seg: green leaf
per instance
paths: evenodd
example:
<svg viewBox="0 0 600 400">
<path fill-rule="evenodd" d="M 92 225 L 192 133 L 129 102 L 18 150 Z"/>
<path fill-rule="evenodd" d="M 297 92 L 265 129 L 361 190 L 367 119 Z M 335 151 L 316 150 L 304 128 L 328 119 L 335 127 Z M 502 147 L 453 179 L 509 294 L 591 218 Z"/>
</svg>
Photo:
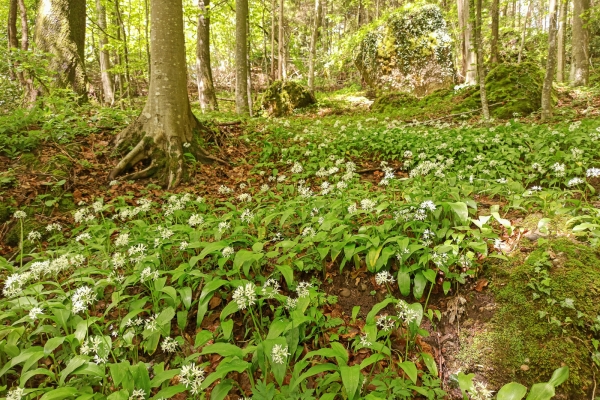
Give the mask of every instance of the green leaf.
<svg viewBox="0 0 600 400">
<path fill-rule="evenodd" d="M 436 377 L 438 376 L 438 372 L 437 365 L 433 356 L 428 353 L 422 352 L 421 355 L 426 366 L 431 375 Z"/>
<path fill-rule="evenodd" d="M 154 377 L 150 382 L 150 386 L 153 388 L 159 387 L 162 383 L 168 380 L 170 380 L 179 374 L 180 370 L 178 369 L 172 369 L 174 370 L 169 370 L 163 371 L 160 373 L 154 376 Z"/>
<path fill-rule="evenodd" d="M 64 384 L 65 380 L 68 376 L 70 374 L 78 368 L 88 361 L 88 357 L 80 356 L 75 356 L 75 357 L 71 359 L 65 368 L 61 371 L 60 376 L 60 381 L 59 379 L 60 386 Z"/>
<path fill-rule="evenodd" d="M 435 283 L 435 279 L 437 274 L 436 271 L 428 269 L 429 270 L 425 270 L 421 271 L 422 273 L 429 282 L 433 284 Z"/>
<path fill-rule="evenodd" d="M 379 246 L 377 247 L 372 247 L 367 254 L 366 260 L 367 268 L 368 268 L 370 272 L 375 272 L 375 268 L 377 263 L 377 261 L 383 248 L 383 246 Z"/>
<path fill-rule="evenodd" d="M 410 293 L 411 280 L 410 275 L 408 272 L 399 272 L 397 278 L 400 291 L 403 296 L 408 296 Z"/>
<path fill-rule="evenodd" d="M 552 384 L 555 387 L 557 387 L 563 383 L 568 379 L 569 375 L 569 370 L 568 366 L 567 366 L 556 369 L 555 371 L 554 371 L 552 376 L 548 383 Z"/>
<path fill-rule="evenodd" d="M 404 371 L 414 384 L 416 385 L 417 382 L 418 374 L 417 368 L 414 362 L 409 361 L 405 361 L 399 364 L 399 365 Z"/>
<path fill-rule="evenodd" d="M 151 398 L 151 400 L 164 399 L 168 399 L 174 397 L 176 394 L 184 392 L 187 388 L 182 384 L 178 384 L 180 385 L 173 386 L 169 386 L 159 391 L 156 395 Z"/>
<path fill-rule="evenodd" d="M 221 382 L 213 388 L 210 399 L 213 400 L 222 400 L 226 397 L 233 386 L 234 382 L 234 381 L 230 379 L 226 379 Z"/>
<path fill-rule="evenodd" d="M 395 301 L 396 300 L 392 298 L 388 298 L 379 303 L 375 304 L 372 309 L 368 314 L 366 318 L 366 323 L 369 324 L 375 324 L 375 318 L 376 316 L 379 312 L 381 310 L 391 303 Z"/>
<path fill-rule="evenodd" d="M 218 354 L 224 357 L 236 356 L 241 359 L 243 358 L 243 350 L 237 346 L 227 343 L 216 343 L 211 345 L 205 346 L 200 354 L 202 355 L 207 354 Z"/>
<path fill-rule="evenodd" d="M 79 390 L 73 387 L 62 387 L 57 389 L 51 389 L 51 391 L 47 392 L 42 396 L 40 400 L 60 400 L 65 399 L 69 397 L 73 397 L 79 394 Z"/>
<path fill-rule="evenodd" d="M 221 312 L 220 317 L 221 321 L 222 321 L 230 315 L 238 311 L 238 305 L 235 301 L 231 301 Z"/>
<path fill-rule="evenodd" d="M 178 290 L 183 304 L 186 309 L 189 309 L 191 305 L 192 297 L 192 290 L 191 288 L 186 286 L 186 287 L 181 288 Z"/>
<path fill-rule="evenodd" d="M 414 280 L 413 294 L 416 300 L 417 299 L 421 299 L 421 296 L 422 297 L 427 284 L 427 280 L 423 274 L 422 271 L 418 271 L 415 275 Z"/>
<path fill-rule="evenodd" d="M 550 400 L 555 394 L 555 387 L 550 383 L 538 383 L 533 385 L 528 396 L 527 395 L 527 400 Z"/>
<path fill-rule="evenodd" d="M 475 375 L 476 374 L 470 373 L 472 374 L 464 374 L 463 372 L 459 372 L 457 377 L 458 379 L 459 386 L 463 393 L 472 390 L 473 386 L 473 379 Z"/>
<path fill-rule="evenodd" d="M 457 215 L 461 221 L 467 221 L 469 217 L 468 211 L 467 204 L 463 202 L 458 202 L 454 203 L 448 203 L 450 207 Z"/>
<path fill-rule="evenodd" d="M 360 366 L 356 365 L 350 367 L 346 365 L 343 365 L 339 367 L 343 385 L 344 385 L 349 400 L 353 400 L 356 394 L 360 381 Z"/>
<path fill-rule="evenodd" d="M 276 265 L 276 267 L 281 273 L 286 281 L 287 285 L 290 286 L 293 284 L 293 270 L 291 266 L 286 264 L 282 264 L 284 265 Z"/>
<path fill-rule="evenodd" d="M 65 341 L 65 337 L 55 337 L 50 339 L 49 339 L 44 346 L 44 353 L 46 356 L 50 354 Z"/>
<path fill-rule="evenodd" d="M 304 381 L 310 377 L 324 372 L 337 370 L 339 368 L 335 365 L 330 363 L 323 364 L 319 364 L 314 366 L 310 368 L 304 373 L 291 383 L 290 386 L 293 389 L 299 384 Z"/>
<path fill-rule="evenodd" d="M 511 382 L 503 386 L 498 392 L 497 396 L 497 400 L 521 400 L 525 396 L 527 392 L 527 388 L 520 384 L 515 382 Z"/>
<path fill-rule="evenodd" d="M 129 398 L 129 393 L 127 390 L 123 389 L 123 390 L 118 391 L 111 394 L 107 397 L 107 400 L 128 400 Z"/>
</svg>

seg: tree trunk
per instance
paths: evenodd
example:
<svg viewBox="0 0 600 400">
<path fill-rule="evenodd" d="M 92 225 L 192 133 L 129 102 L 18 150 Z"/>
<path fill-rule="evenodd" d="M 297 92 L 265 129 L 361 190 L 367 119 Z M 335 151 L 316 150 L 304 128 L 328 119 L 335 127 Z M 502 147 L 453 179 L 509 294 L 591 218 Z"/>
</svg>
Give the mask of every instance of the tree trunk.
<svg viewBox="0 0 600 400">
<path fill-rule="evenodd" d="M 148 98 L 141 115 L 128 127 L 117 135 L 115 141 L 118 150 L 132 149 L 109 174 L 109 181 L 136 166 L 141 161 L 150 159 L 149 166 L 123 176 L 125 180 L 143 178 L 158 174 L 167 188 L 173 188 L 181 182 L 185 172 L 184 151 L 194 154 L 197 159 L 206 162 L 218 160 L 207 153 L 199 145 L 197 135 L 208 130 L 196 118 L 191 110 L 187 92 L 187 81 L 183 24 L 183 15 L 182 0 L 151 0 L 151 44 L 152 70 Z"/>
<path fill-rule="evenodd" d="M 121 15 L 120 6 L 119 0 L 115 0 L 115 11 L 117 19 L 120 35 L 122 35 L 123 49 L 123 56 L 125 71 L 125 76 L 127 97 L 131 100 L 131 84 L 129 64 L 129 55 L 127 34 L 124 22 Z"/>
<path fill-rule="evenodd" d="M 573 7 L 572 54 L 572 65 L 570 81 L 572 86 L 583 86 L 588 84 L 589 74 L 589 32 L 586 23 L 587 13 L 590 7 L 590 0 L 573 0 Z"/>
<path fill-rule="evenodd" d="M 250 29 L 250 9 L 247 13 L 246 25 L 246 29 L 247 45 L 246 50 L 247 60 L 246 58 L 247 66 L 247 72 L 246 77 L 247 83 L 246 87 L 247 91 L 248 105 L 249 116 L 253 118 L 253 109 L 252 86 L 252 73 L 250 56 L 252 47 Z"/>
<path fill-rule="evenodd" d="M 482 24 L 482 0 L 475 0 L 476 15 L 475 20 L 475 29 L 474 29 L 477 57 L 477 68 L 480 91 L 480 95 L 483 115 L 484 119 L 489 120 L 490 116 L 485 85 L 485 72 L 483 60 L 483 47 L 481 34 Z"/>
<path fill-rule="evenodd" d="M 86 84 L 87 80 L 84 63 L 85 30 L 86 26 L 86 2 L 79 0 L 40 0 L 36 22 L 35 33 L 35 41 L 38 49 L 53 55 L 49 66 L 51 71 L 56 73 L 54 85 L 60 88 L 70 88 L 85 100 L 87 96 Z"/>
<path fill-rule="evenodd" d="M 21 20 L 21 50 L 26 51 L 28 50 L 29 46 L 28 20 L 27 17 L 27 9 L 24 0 L 18 0 L 19 7 Z"/>
<path fill-rule="evenodd" d="M 8 18 L 8 45 L 9 49 L 14 49 L 18 48 L 17 27 L 16 23 L 17 21 L 17 0 L 10 0 Z"/>
<path fill-rule="evenodd" d="M 556 73 L 557 82 L 561 82 L 561 83 L 565 81 L 565 74 L 566 60 L 565 47 L 566 27 L 568 8 L 568 0 L 560 0 L 559 19 L 558 35 L 557 44 L 558 47 L 557 52 L 557 75 Z"/>
<path fill-rule="evenodd" d="M 275 70 L 275 20 L 276 4 L 276 0 L 272 0 L 271 26 L 271 79 L 274 80 L 276 79 Z"/>
<path fill-rule="evenodd" d="M 280 0 L 279 7 L 279 21 L 278 44 L 278 80 L 285 80 L 287 75 L 286 72 L 285 58 L 284 49 L 284 40 L 285 42 L 283 25 L 284 21 L 284 0 Z"/>
<path fill-rule="evenodd" d="M 99 57 L 101 77 L 103 91 L 104 103 L 111 105 L 114 103 L 114 92 L 112 76 L 109 71 L 111 67 L 110 64 L 110 58 L 109 53 L 106 47 L 108 44 L 108 36 L 106 32 L 107 28 L 106 19 L 106 11 L 104 5 L 102 4 L 102 0 L 96 0 L 97 25 L 100 29 L 99 38 Z"/>
<path fill-rule="evenodd" d="M 322 0 L 315 0 L 315 23 L 311 38 L 310 47 L 309 69 L 308 80 L 308 86 L 310 91 L 314 96 L 314 80 L 315 74 L 314 70 L 315 68 L 316 50 L 317 42 L 319 35 L 320 27 L 322 19 Z"/>
<path fill-rule="evenodd" d="M 491 13 L 491 36 L 490 52 L 491 54 L 490 61 L 493 65 L 498 63 L 498 51 L 499 29 L 499 0 L 492 0 Z"/>
<path fill-rule="evenodd" d="M 517 64 L 518 63 L 520 64 L 522 57 L 526 37 L 527 27 L 528 22 L 531 16 L 533 5 L 533 0 L 530 0 L 525 20 L 522 31 L 520 47 L 519 48 Z"/>
<path fill-rule="evenodd" d="M 199 102 L 203 112 L 218 110 L 218 105 L 213 82 L 210 54 L 210 0 L 199 0 L 200 13 L 198 21 L 197 32 L 197 45 L 196 49 L 197 67 L 197 81 L 199 96 Z"/>
<path fill-rule="evenodd" d="M 545 121 L 552 117 L 552 88 L 555 71 L 557 47 L 557 0 L 550 0 L 549 17 L 549 44 L 545 78 L 543 83 L 541 105 L 542 109 L 541 116 L 542 121 Z"/>
<path fill-rule="evenodd" d="M 240 115 L 245 115 L 249 113 L 248 100 L 248 83 L 247 42 L 247 29 L 248 7 L 248 0 L 236 0 L 236 30 L 235 34 L 236 46 L 235 58 L 236 68 L 236 88 L 235 92 L 236 106 L 236 113 Z"/>
<path fill-rule="evenodd" d="M 465 80 L 465 84 L 472 85 L 476 84 L 476 73 L 477 69 L 476 62 L 476 55 L 473 49 L 472 42 L 472 25 L 469 10 L 469 0 L 457 0 L 459 23 L 459 27 L 461 34 L 462 74 Z"/>
</svg>

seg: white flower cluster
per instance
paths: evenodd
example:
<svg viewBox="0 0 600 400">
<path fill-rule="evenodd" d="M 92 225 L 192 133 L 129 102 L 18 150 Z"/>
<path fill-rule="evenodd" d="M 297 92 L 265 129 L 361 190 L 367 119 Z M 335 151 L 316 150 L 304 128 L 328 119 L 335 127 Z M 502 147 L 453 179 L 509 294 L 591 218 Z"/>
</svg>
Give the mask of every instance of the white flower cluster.
<svg viewBox="0 0 600 400">
<path fill-rule="evenodd" d="M 254 219 L 254 215 L 249 209 L 245 209 L 241 215 L 241 221 L 245 223 L 249 223 Z"/>
<path fill-rule="evenodd" d="M 385 315 L 379 317 L 376 322 L 376 325 L 380 327 L 381 330 L 385 332 L 388 331 L 392 330 L 394 327 L 394 323 L 395 323 L 394 319 L 389 316 Z"/>
<path fill-rule="evenodd" d="M 110 338 L 106 338 L 99 336 L 92 336 L 87 339 L 87 341 L 82 344 L 80 348 L 80 352 L 82 355 L 86 355 L 94 353 L 94 362 L 97 364 L 105 364 L 108 360 L 108 355 L 110 351 L 111 347 L 111 342 Z"/>
<path fill-rule="evenodd" d="M 383 271 L 378 273 L 375 275 L 375 280 L 377 284 L 377 285 L 392 284 L 393 284 L 395 280 L 393 276 L 387 271 Z"/>
<path fill-rule="evenodd" d="M 255 304 L 256 300 L 255 285 L 251 283 L 247 283 L 246 285 L 242 285 L 237 287 L 233 294 L 233 299 L 237 304 L 240 310 L 246 309 L 246 308 Z"/>
<path fill-rule="evenodd" d="M 82 286 L 77 288 L 75 292 L 72 297 L 73 314 L 76 314 L 83 311 L 87 311 L 89 305 L 91 305 L 96 299 L 96 295 L 92 288 L 88 286 Z"/>
<path fill-rule="evenodd" d="M 408 324 L 416 320 L 418 316 L 418 314 L 408 306 L 408 302 L 407 304 L 404 300 L 399 300 L 399 301 L 396 306 L 398 310 L 398 318 Z"/>
<path fill-rule="evenodd" d="M 176 340 L 168 336 L 167 337 L 166 336 L 161 344 L 161 349 L 165 352 L 172 353 L 176 351 L 178 346 L 178 344 Z"/>
<path fill-rule="evenodd" d="M 180 382 L 190 389 L 191 394 L 195 395 L 199 393 L 201 385 L 205 378 L 205 373 L 203 369 L 195 365 L 195 362 L 187 365 L 182 366 L 179 376 L 180 378 Z"/>
<path fill-rule="evenodd" d="M 287 356 L 291 355 L 288 351 L 288 346 L 283 347 L 283 346 L 279 344 L 275 344 L 272 349 L 272 354 L 271 352 L 272 360 L 273 362 L 277 364 L 284 364 L 286 360 Z"/>
<path fill-rule="evenodd" d="M 262 294 L 268 298 L 273 299 L 279 292 L 280 285 L 279 284 L 276 280 L 271 278 L 267 280 L 264 284 L 262 288 Z"/>
<path fill-rule="evenodd" d="M 586 171 L 586 176 L 592 178 L 600 177 L 600 168 L 591 168 Z"/>
<path fill-rule="evenodd" d="M 585 182 L 584 180 L 578 177 L 576 177 L 571 179 L 567 182 L 567 186 L 569 187 L 573 187 L 581 184 Z"/>
<path fill-rule="evenodd" d="M 302 281 L 303 282 L 299 282 L 296 288 L 296 292 L 299 298 L 301 298 L 309 296 L 309 290 L 312 286 L 312 284 L 308 282 Z"/>
<path fill-rule="evenodd" d="M 201 216 L 197 214 L 192 214 L 194 215 L 191 215 L 188 221 L 188 223 L 191 227 L 195 227 L 204 223 L 204 218 Z"/>
<path fill-rule="evenodd" d="M 223 248 L 222 252 L 222 256 L 225 258 L 229 258 L 231 256 L 235 253 L 235 249 L 234 251 L 233 247 L 228 246 L 224 248 Z"/>
</svg>

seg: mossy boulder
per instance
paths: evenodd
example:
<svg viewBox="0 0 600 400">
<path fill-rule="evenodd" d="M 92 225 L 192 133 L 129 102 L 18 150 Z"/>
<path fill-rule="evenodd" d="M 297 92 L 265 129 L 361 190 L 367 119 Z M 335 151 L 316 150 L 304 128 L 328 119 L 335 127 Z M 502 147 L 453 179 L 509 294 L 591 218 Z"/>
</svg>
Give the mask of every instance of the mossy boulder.
<svg viewBox="0 0 600 400">
<path fill-rule="evenodd" d="M 265 92 L 262 97 L 261 106 L 265 116 L 274 117 L 278 117 L 292 114 L 295 109 L 306 107 L 316 103 L 316 99 L 305 86 L 293 81 L 275 81 Z"/>
<path fill-rule="evenodd" d="M 519 64 L 499 64 L 486 75 L 486 90 L 491 116 L 500 119 L 526 116 L 540 109 L 544 72 L 537 64 L 530 62 L 526 62 Z M 481 107 L 480 92 L 478 86 L 455 110 L 456 112 L 472 110 Z"/>
<path fill-rule="evenodd" d="M 402 92 L 390 92 L 376 98 L 372 104 L 370 109 L 375 112 L 392 112 L 399 109 L 410 107 L 414 107 L 419 101 L 419 99 L 411 94 Z"/>
<path fill-rule="evenodd" d="M 455 73 L 453 63 L 451 37 L 442 12 L 438 6 L 432 4 L 418 5 L 411 3 L 363 28 L 357 34 L 355 39 L 358 43 L 354 63 L 360 73 L 362 81 L 370 88 L 380 88 L 411 93 L 417 96 L 424 96 L 438 89 L 453 85 Z"/>
</svg>

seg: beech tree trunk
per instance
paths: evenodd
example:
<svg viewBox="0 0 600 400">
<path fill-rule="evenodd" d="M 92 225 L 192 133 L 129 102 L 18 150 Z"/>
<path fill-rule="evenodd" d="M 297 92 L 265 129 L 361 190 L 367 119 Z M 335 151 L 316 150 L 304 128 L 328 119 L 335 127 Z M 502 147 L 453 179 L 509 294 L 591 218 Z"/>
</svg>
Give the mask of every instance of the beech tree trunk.
<svg viewBox="0 0 600 400">
<path fill-rule="evenodd" d="M 572 66 L 570 80 L 572 86 L 583 86 L 588 84 L 589 74 L 589 33 L 586 24 L 585 16 L 590 7 L 590 0 L 573 0 L 573 7 L 572 54 Z"/>
<path fill-rule="evenodd" d="M 203 112 L 218 110 L 218 105 L 214 87 L 210 57 L 210 0 L 199 0 L 200 13 L 198 21 L 197 32 L 197 45 L 196 49 L 197 67 L 197 81 L 199 96 L 199 102 Z"/>
<path fill-rule="evenodd" d="M 275 70 L 275 20 L 276 4 L 276 0 L 272 0 L 271 24 L 271 79 L 274 80 L 276 79 Z"/>
<path fill-rule="evenodd" d="M 472 42 L 472 25 L 469 10 L 469 0 L 457 0 L 459 27 L 461 34 L 462 74 L 466 84 L 471 85 L 476 84 L 477 59 Z"/>
<path fill-rule="evenodd" d="M 310 91 L 314 96 L 314 83 L 315 71 L 316 47 L 319 35 L 322 18 L 322 0 L 315 0 L 315 23 L 311 38 L 310 47 L 309 69 L 308 80 L 308 86 Z"/>
<path fill-rule="evenodd" d="M 485 72 L 483 60 L 483 47 L 481 34 L 482 22 L 482 0 L 475 0 L 476 17 L 475 18 L 475 29 L 474 29 L 477 57 L 477 69 L 482 109 L 484 119 L 488 120 L 490 116 L 485 85 Z"/>
<path fill-rule="evenodd" d="M 9 6 L 8 21 L 8 32 L 7 30 L 8 38 L 8 45 L 9 49 L 18 48 L 17 27 L 16 23 L 17 21 L 17 0 L 10 0 Z"/>
<path fill-rule="evenodd" d="M 533 5 L 533 0 L 530 0 L 529 3 L 527 12 L 523 26 L 518 56 L 517 63 L 521 64 L 520 63 L 522 59 L 522 55 L 523 53 L 526 36 L 528 22 L 531 16 Z"/>
<path fill-rule="evenodd" d="M 24 0 L 18 0 L 18 4 L 20 13 L 21 21 L 21 50 L 26 51 L 28 50 L 29 46 L 28 20 L 27 17 L 27 9 Z"/>
<path fill-rule="evenodd" d="M 36 22 L 34 39 L 39 50 L 53 54 L 49 67 L 56 75 L 54 85 L 60 88 L 70 88 L 85 100 L 87 96 L 87 80 L 84 62 L 84 54 L 86 19 L 86 2 L 81 0 L 40 0 Z"/>
<path fill-rule="evenodd" d="M 183 15 L 182 0 L 151 0 L 151 29 L 150 40 L 152 68 L 148 98 L 141 115 L 129 126 L 118 134 L 115 140 L 117 150 L 131 149 L 109 174 L 109 181 L 128 171 L 123 179 L 137 179 L 157 175 L 168 189 L 178 185 L 184 177 L 185 168 L 184 153 L 191 153 L 201 162 L 221 161 L 211 156 L 199 146 L 198 134 L 209 132 L 208 128 L 202 125 L 192 113 L 187 92 L 187 81 L 183 24 Z M 137 171 L 128 172 L 143 160 L 149 160 L 149 165 Z"/>
<path fill-rule="evenodd" d="M 545 78 L 543 83 L 541 105 L 542 109 L 541 116 L 542 121 L 545 121 L 552 117 L 552 89 L 555 72 L 557 49 L 557 0 L 550 0 L 549 17 L 549 44 Z"/>
<path fill-rule="evenodd" d="M 278 44 L 278 80 L 285 80 L 287 77 L 286 70 L 284 42 L 285 41 L 283 24 L 284 22 L 284 0 L 280 0 L 279 7 L 279 21 Z"/>
<path fill-rule="evenodd" d="M 565 82 L 566 53 L 565 55 L 565 38 L 567 17 L 568 9 L 568 0 L 560 0 L 559 16 L 559 20 L 557 44 L 557 75 L 556 73 L 557 82 Z"/>
<path fill-rule="evenodd" d="M 236 0 L 236 30 L 235 34 L 236 46 L 235 58 L 236 66 L 236 88 L 235 92 L 236 114 L 243 115 L 249 114 L 248 99 L 248 72 L 247 49 L 247 29 L 248 7 L 248 0 Z"/>
<path fill-rule="evenodd" d="M 96 0 L 96 4 L 97 24 L 100 29 L 99 36 L 99 54 L 100 68 L 104 102 L 110 105 L 114 104 L 114 91 L 112 75 L 109 71 L 111 67 L 110 64 L 110 56 L 106 46 L 109 44 L 107 32 L 106 14 L 106 10 L 101 0 Z"/>
<path fill-rule="evenodd" d="M 498 64 L 498 52 L 499 30 L 499 0 L 492 0 L 491 13 L 491 27 L 490 60 L 491 64 Z"/>
</svg>

